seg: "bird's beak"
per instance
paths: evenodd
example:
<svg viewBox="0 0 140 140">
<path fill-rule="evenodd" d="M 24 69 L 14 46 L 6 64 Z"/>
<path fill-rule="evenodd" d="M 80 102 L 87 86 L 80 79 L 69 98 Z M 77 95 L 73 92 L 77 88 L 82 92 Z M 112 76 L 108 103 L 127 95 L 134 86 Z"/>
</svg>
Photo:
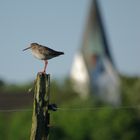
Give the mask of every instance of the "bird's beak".
<svg viewBox="0 0 140 140">
<path fill-rule="evenodd" d="M 22 50 L 24 51 L 31 48 L 31 47 L 32 46 L 28 47 Z"/>
</svg>

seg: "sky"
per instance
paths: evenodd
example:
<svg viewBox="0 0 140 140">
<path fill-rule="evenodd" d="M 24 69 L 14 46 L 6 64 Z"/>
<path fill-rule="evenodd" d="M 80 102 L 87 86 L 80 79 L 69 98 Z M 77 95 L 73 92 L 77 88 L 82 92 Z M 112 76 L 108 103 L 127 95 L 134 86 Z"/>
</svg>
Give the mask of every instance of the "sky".
<svg viewBox="0 0 140 140">
<path fill-rule="evenodd" d="M 87 21 L 90 7 L 91 3 L 91 0 L 44 0 L 40 1 L 26 0 L 22 1 L 16 0 L 10 1 L 6 0 L 4 1 L 0 1 L 0 66 L 0 78 L 7 82 L 14 83 L 22 83 L 30 81 L 35 79 L 37 72 L 42 71 L 44 66 L 44 62 L 36 59 L 32 56 L 30 51 L 23 52 L 22 50 L 30 45 L 30 43 L 35 42 L 49 47 L 55 50 L 64 51 L 65 55 L 49 60 L 48 68 L 47 69 L 47 73 L 50 73 L 52 78 L 59 78 L 68 76 L 70 72 L 74 56 L 81 46 L 82 44 L 83 35 Z M 140 21 L 140 0 L 131 1 L 133 0 L 119 0 L 115 1 L 109 0 L 99 0 L 103 20 L 112 55 L 119 73 L 130 75 L 140 75 L 140 63 L 138 63 L 140 57 L 139 52 L 140 54 L 140 27 L 139 29 Z"/>
</svg>

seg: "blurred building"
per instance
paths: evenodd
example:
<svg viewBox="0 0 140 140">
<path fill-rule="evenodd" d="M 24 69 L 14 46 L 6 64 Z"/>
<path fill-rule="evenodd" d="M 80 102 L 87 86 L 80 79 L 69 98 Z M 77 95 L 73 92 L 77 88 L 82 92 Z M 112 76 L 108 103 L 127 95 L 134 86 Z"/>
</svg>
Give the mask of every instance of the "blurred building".
<svg viewBox="0 0 140 140">
<path fill-rule="evenodd" d="M 119 105 L 120 103 L 120 84 L 119 77 L 114 65 L 107 40 L 102 19 L 102 16 L 100 12 L 100 6 L 97 2 L 99 1 L 95 0 L 92 2 L 91 9 L 89 15 L 89 17 L 84 35 L 83 40 L 83 44 L 79 51 L 75 56 L 72 67 L 71 72 L 71 78 L 73 82 L 74 88 L 77 92 L 83 98 L 89 97 L 89 95 L 93 94 L 99 99 L 105 102 L 115 105 Z"/>
</svg>

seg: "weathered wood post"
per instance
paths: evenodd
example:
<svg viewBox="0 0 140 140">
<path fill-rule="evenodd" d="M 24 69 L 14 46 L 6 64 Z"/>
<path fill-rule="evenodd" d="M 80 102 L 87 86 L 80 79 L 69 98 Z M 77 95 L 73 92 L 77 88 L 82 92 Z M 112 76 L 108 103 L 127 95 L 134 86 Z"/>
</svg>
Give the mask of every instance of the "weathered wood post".
<svg viewBox="0 0 140 140">
<path fill-rule="evenodd" d="M 50 92 L 50 76 L 51 75 L 47 74 L 38 73 L 37 76 L 35 84 L 34 95 L 33 111 L 32 120 L 32 124 L 30 140 L 48 140 L 49 129 L 49 125 L 50 115 L 48 111 L 49 104 Z"/>
</svg>

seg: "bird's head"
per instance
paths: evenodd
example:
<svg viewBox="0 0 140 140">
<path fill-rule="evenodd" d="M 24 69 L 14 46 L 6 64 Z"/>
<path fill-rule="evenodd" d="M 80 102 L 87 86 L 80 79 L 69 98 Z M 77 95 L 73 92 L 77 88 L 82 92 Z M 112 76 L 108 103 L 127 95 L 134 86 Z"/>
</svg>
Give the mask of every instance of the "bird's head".
<svg viewBox="0 0 140 140">
<path fill-rule="evenodd" d="M 30 49 L 36 48 L 36 46 L 40 45 L 37 43 L 31 43 L 30 46 L 22 50 L 24 51 Z"/>
</svg>

